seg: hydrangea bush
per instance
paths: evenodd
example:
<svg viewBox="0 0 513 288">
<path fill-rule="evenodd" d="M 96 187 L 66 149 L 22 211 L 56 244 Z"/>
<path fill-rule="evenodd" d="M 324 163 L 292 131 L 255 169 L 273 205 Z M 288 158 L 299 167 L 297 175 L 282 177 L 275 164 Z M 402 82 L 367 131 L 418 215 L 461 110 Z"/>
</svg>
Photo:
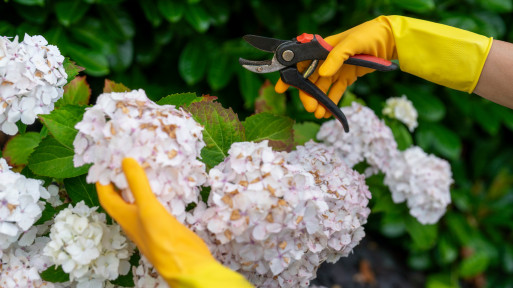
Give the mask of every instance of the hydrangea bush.
<svg viewBox="0 0 513 288">
<path fill-rule="evenodd" d="M 423 224 L 439 221 L 450 201 L 451 169 L 446 161 L 429 154 L 414 146 L 399 150 L 394 133 L 372 110 L 355 102 L 343 109 L 351 126 L 351 132 L 345 134 L 340 124 L 334 120 L 325 122 L 311 137 L 298 137 L 308 134 L 290 118 L 266 112 L 257 113 L 241 121 L 231 109 L 222 107 L 212 95 L 199 97 L 192 93 L 169 95 L 156 103 L 148 99 L 144 90 L 130 90 L 121 84 L 107 80 L 102 94 L 90 104 L 91 91 L 84 77 L 75 77 L 80 69 L 71 62 L 64 71 L 62 55 L 41 36 L 26 36 L 22 44 L 2 37 L 0 64 L 2 80 L 0 99 L 4 105 L 3 132 L 15 134 L 5 145 L 0 162 L 0 287 L 167 287 L 150 263 L 138 252 L 117 224 L 104 213 L 99 204 L 94 183 L 114 183 L 127 201 L 134 201 L 121 170 L 121 159 L 133 157 L 144 167 L 154 193 L 165 207 L 206 242 L 214 256 L 225 265 L 243 274 L 256 286 L 287 287 L 307 287 L 323 261 L 334 262 L 349 255 L 365 235 L 365 225 L 371 212 L 370 203 L 374 191 L 368 182 L 383 174 L 380 185 L 385 185 L 395 203 L 405 202 L 420 230 Z M 402 115 L 414 116 L 413 106 L 389 103 L 390 117 L 403 121 Z M 44 128 L 39 131 L 26 131 L 24 124 L 33 124 L 37 115 Z M 75 79 L 62 88 L 67 77 Z"/>
</svg>

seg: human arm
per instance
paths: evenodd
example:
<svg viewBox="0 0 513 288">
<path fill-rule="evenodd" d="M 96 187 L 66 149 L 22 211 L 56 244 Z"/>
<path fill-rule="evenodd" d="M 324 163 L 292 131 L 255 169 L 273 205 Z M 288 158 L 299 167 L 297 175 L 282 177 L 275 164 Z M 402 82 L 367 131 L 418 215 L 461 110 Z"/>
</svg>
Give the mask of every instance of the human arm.
<svg viewBox="0 0 513 288">
<path fill-rule="evenodd" d="M 495 41 L 493 46 L 501 45 L 492 54 L 494 61 L 487 61 L 487 57 L 492 46 L 492 39 L 484 36 L 460 29 L 432 22 L 401 16 L 381 16 L 346 31 L 326 38 L 327 42 L 334 47 L 322 65 L 309 79 L 328 95 L 333 102 L 338 103 L 345 89 L 359 77 L 375 70 L 343 64 L 350 56 L 357 54 L 367 54 L 390 60 L 398 59 L 401 70 L 441 85 L 469 93 L 473 92 L 479 79 L 480 84 L 475 93 L 511 108 L 510 104 L 512 95 L 508 90 L 509 78 L 505 72 L 498 77 L 490 73 L 502 73 L 497 71 L 495 61 L 504 66 L 500 71 L 509 68 L 506 61 L 500 59 L 510 47 L 504 48 L 499 41 Z M 329 116 L 328 112 L 311 97 L 300 91 L 300 98 L 307 111 L 314 112 L 317 118 Z M 278 80 L 275 88 L 277 92 L 284 92 L 289 86 Z M 482 81 L 480 77 L 485 61 L 488 62 Z M 500 81 L 500 86 L 495 82 Z"/>
<path fill-rule="evenodd" d="M 157 270 L 162 278 L 172 287 L 211 287 L 218 288 L 253 287 L 243 276 L 225 267 L 215 260 L 208 248 L 201 238 L 178 221 L 163 207 L 153 193 L 143 168 L 133 158 L 124 158 L 122 165 L 123 170 L 135 199 L 134 203 L 126 203 L 112 184 L 106 185 L 96 184 L 100 202 L 102 206 L 120 225 L 131 240 L 136 244 L 140 251 L 153 265 Z"/>
</svg>

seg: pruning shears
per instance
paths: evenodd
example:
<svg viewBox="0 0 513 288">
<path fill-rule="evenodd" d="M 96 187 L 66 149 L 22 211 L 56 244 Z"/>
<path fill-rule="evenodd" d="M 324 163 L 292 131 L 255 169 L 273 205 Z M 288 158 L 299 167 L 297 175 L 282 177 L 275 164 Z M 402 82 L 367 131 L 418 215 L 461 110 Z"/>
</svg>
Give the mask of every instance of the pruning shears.
<svg viewBox="0 0 513 288">
<path fill-rule="evenodd" d="M 303 33 L 302 35 L 296 37 L 291 40 L 283 40 L 253 35 L 246 35 L 242 38 L 256 48 L 266 52 L 274 53 L 272 60 L 256 61 L 239 58 L 239 63 L 245 68 L 256 73 L 267 73 L 280 71 L 280 75 L 283 82 L 304 91 L 313 97 L 335 116 L 342 124 L 345 132 L 349 132 L 349 126 L 346 117 L 338 106 L 313 83 L 308 78 L 315 70 L 319 62 L 317 61 L 326 59 L 329 53 L 333 48 L 320 35 Z M 387 60 L 369 55 L 359 54 L 351 57 L 343 63 L 346 64 L 360 66 L 378 70 L 379 71 L 392 71 L 398 68 L 397 64 Z M 313 60 L 308 68 L 301 74 L 298 70 L 295 64 L 307 60 Z"/>
</svg>

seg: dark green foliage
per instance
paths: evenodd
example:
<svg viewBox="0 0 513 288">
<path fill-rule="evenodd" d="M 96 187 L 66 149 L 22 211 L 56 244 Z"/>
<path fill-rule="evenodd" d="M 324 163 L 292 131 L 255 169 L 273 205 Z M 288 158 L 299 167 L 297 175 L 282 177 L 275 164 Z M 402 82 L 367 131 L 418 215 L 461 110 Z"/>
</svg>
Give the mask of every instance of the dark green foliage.
<svg viewBox="0 0 513 288">
<path fill-rule="evenodd" d="M 513 21 L 511 0 L 362 0 L 356 1 L 314 0 L 280 1 L 263 0 L 241 1 L 219 0 L 148 0 L 128 1 L 120 0 L 72 1 L 14 0 L 0 2 L 0 35 L 42 34 L 80 67 L 84 67 L 94 96 L 101 93 L 105 76 L 134 89 L 143 88 L 154 101 L 171 94 L 192 91 L 200 95 L 214 93 L 222 106 L 213 102 L 196 102 L 192 96 L 182 95 L 180 99 L 164 98 L 161 103 L 188 106 L 208 132 L 211 125 L 231 126 L 230 135 L 211 135 L 202 154 L 210 166 L 222 161 L 231 143 L 251 136 L 246 127 L 259 118 L 248 118 L 260 104 L 260 100 L 276 99 L 281 105 L 271 112 L 287 115 L 301 124 L 294 126 L 296 141 L 301 144 L 314 136 L 321 122 L 304 111 L 295 90 L 289 90 L 284 110 L 282 100 L 274 95 L 258 95 L 265 78 L 276 83 L 278 73 L 259 75 L 243 70 L 236 61 L 240 57 L 269 60 L 271 55 L 256 51 L 240 39 L 245 34 L 255 34 L 286 39 L 305 32 L 327 36 L 347 29 L 382 14 L 400 14 L 448 24 L 507 41 L 513 40 L 513 33 L 509 33 Z M 419 126 L 410 138 L 400 123 L 393 123 L 395 135 L 402 149 L 413 144 L 450 161 L 455 179 L 452 194 L 453 203 L 437 225 L 422 226 L 409 216 L 405 205 L 394 204 L 379 175 L 367 180 L 374 198 L 371 203 L 373 212 L 365 229 L 393 242 L 392 246 L 412 269 L 421 269 L 429 273 L 427 287 L 458 287 L 458 281 L 470 281 L 484 272 L 488 287 L 513 287 L 513 167 L 513 111 L 471 95 L 440 87 L 399 71 L 386 73 L 373 73 L 358 80 L 347 95 L 365 102 L 379 114 L 385 98 L 406 94 L 419 111 Z M 29 156 L 29 173 L 57 178 L 78 177 L 87 172 L 87 167 L 74 168 L 72 162 L 73 152 L 70 148 L 73 133 L 55 134 L 53 126 L 63 124 L 71 127 L 74 118 L 62 123 L 67 114 L 79 115 L 79 107 L 69 108 L 65 106 L 42 118 L 45 125 L 41 134 L 44 139 L 32 153 L 30 145 L 18 155 L 9 149 L 3 151 L 23 164 Z M 77 94 L 60 104 L 84 104 L 85 98 Z M 53 267 L 43 273 L 45 279 L 53 279 Z M 31 133 L 18 139 L 38 141 Z M 88 93 L 89 87 L 77 86 L 77 92 Z M 69 67 L 73 76 L 80 70 L 76 67 Z M 292 125 L 285 120 L 281 123 L 289 129 Z M 94 187 L 82 190 L 86 196 Z M 44 154 L 54 157 L 50 162 Z"/>
</svg>

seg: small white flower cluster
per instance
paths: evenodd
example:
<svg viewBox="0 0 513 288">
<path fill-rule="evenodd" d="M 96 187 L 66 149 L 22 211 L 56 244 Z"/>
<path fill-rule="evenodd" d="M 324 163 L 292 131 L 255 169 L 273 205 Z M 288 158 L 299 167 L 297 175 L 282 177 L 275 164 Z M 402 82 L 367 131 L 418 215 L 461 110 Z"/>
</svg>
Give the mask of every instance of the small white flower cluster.
<svg viewBox="0 0 513 288">
<path fill-rule="evenodd" d="M 436 223 L 445 212 L 447 206 L 451 201 L 449 187 L 453 182 L 451 168 L 448 162 L 432 155 L 428 155 L 420 147 L 412 147 L 403 152 L 393 161 L 391 169 L 386 173 L 384 182 L 390 189 L 394 202 L 398 203 L 406 201 L 408 207 L 412 216 L 416 217 L 421 224 L 429 224 Z"/>
<path fill-rule="evenodd" d="M 408 100 L 406 96 L 402 94 L 402 97 L 392 97 L 387 99 L 385 107 L 382 111 L 383 115 L 386 115 L 390 117 L 398 120 L 405 124 L 412 133 L 418 125 L 417 119 L 418 115 L 417 111 L 410 100 Z"/>
<path fill-rule="evenodd" d="M 158 273 L 157 271 L 145 257 L 142 255 L 139 261 L 139 266 L 136 267 L 132 267 L 133 277 L 134 283 L 136 288 L 168 288 L 169 286 L 165 281 Z"/>
<path fill-rule="evenodd" d="M 55 223 L 51 226 L 49 238 L 51 239 L 43 249 L 44 255 L 49 256 L 54 264 L 62 266 L 63 271 L 70 275 L 70 281 L 77 281 L 77 287 L 100 287 L 107 280 L 114 280 L 120 275 L 125 275 L 129 272 L 130 266 L 129 259 L 133 251 L 132 245 L 122 233 L 119 224 L 106 225 L 106 214 L 95 212 L 96 208 L 88 208 L 82 200 L 73 207 L 72 205 L 58 213 L 54 219 Z"/>
<path fill-rule="evenodd" d="M 380 171 L 385 174 L 385 184 L 389 186 L 394 202 L 398 203 L 406 201 L 411 215 L 417 218 L 420 223 L 427 224 L 436 223 L 445 212 L 446 207 L 450 202 L 450 186 L 453 182 L 450 166 L 448 162 L 435 156 L 426 154 L 418 147 L 413 147 L 405 151 L 399 151 L 391 130 L 378 118 L 372 110 L 354 102 L 351 107 L 346 107 L 342 109 L 351 125 L 351 131 L 345 134 L 340 123 L 334 120 L 327 122 L 322 125 L 317 137 L 328 145 L 334 147 L 336 154 L 343 159 L 349 159 L 348 164 L 352 167 L 365 159 L 371 167 L 373 172 Z"/>
<path fill-rule="evenodd" d="M 259 143 L 234 143 L 229 150 L 229 156 L 221 163 L 210 170 L 209 179 L 211 190 L 208 202 L 208 208 L 201 202 L 187 218 L 190 227 L 206 241 L 215 257 L 225 265 L 243 274 L 256 286 L 306 287 L 315 276 L 317 267 L 328 258 L 337 258 L 333 254 L 347 255 L 363 236 L 361 225 L 366 222 L 368 195 L 367 189 L 364 196 L 346 190 L 356 187 L 366 189 L 366 185 L 360 186 L 363 177 L 355 177 L 360 184 L 353 184 L 352 175 L 336 175 L 332 178 L 342 177 L 336 183 L 328 183 L 326 175 L 313 175 L 319 171 L 314 170 L 308 171 L 303 168 L 304 162 L 314 166 L 310 160 L 303 160 L 304 154 L 316 150 L 313 143 L 307 145 L 304 151 L 291 155 L 284 152 L 274 152 L 266 140 Z M 327 190 L 331 188 L 338 189 L 343 185 L 348 185 L 336 196 L 328 196 Z M 360 201 L 356 204 L 346 203 L 329 203 L 332 197 L 339 197 L 339 201 Z M 343 165 L 332 165 L 336 172 L 346 172 Z M 350 213 L 344 209 L 352 205 L 359 207 Z M 339 207 L 342 211 L 330 211 Z"/>
<path fill-rule="evenodd" d="M 366 175 L 370 175 L 382 171 L 387 171 L 390 166 L 391 159 L 395 157 L 397 153 L 397 144 L 390 128 L 376 116 L 374 112 L 369 108 L 353 102 L 351 107 L 343 107 L 342 110 L 350 124 L 350 130 L 348 134 L 344 132 L 341 124 L 337 121 L 329 121 L 323 124 L 316 137 L 329 146 L 334 146 L 337 153 L 351 167 L 365 160 L 371 166 L 366 170 Z"/>
<path fill-rule="evenodd" d="M 33 243 L 30 246 L 22 247 L 15 245 L 5 252 L 1 258 L 0 267 L 0 287 L 6 288 L 25 287 L 45 287 L 47 288 L 66 287 L 59 284 L 43 281 L 39 273 L 45 270 L 52 265 L 49 258 L 41 254 L 43 248 L 49 240 L 47 237 L 39 237 L 32 240 Z"/>
<path fill-rule="evenodd" d="M 40 198 L 47 199 L 51 196 L 46 189 L 42 186 L 42 181 L 28 178 L 18 173 L 11 171 L 5 159 L 0 158 L 0 257 L 3 250 L 7 249 L 13 242 L 16 242 L 22 233 L 29 230 L 33 225 L 41 216 L 44 205 Z M 35 235 L 34 233 L 29 233 Z"/>
<path fill-rule="evenodd" d="M 28 125 L 33 124 L 38 114 L 47 114 L 54 109 L 54 103 L 63 96 L 63 87 L 67 81 L 67 75 L 63 66 L 64 58 L 57 47 L 49 44 L 43 36 L 30 36 L 25 34 L 23 42 L 19 43 L 16 36 L 12 42 L 6 37 L 0 37 L 0 130 L 7 134 L 12 135 L 16 134 L 18 129 L 15 123 L 19 120 Z"/>
<path fill-rule="evenodd" d="M 199 188 L 206 180 L 205 164 L 198 160 L 201 150 L 205 145 L 202 138 L 203 127 L 196 122 L 189 113 L 170 105 L 160 106 L 149 100 L 143 90 L 136 90 L 128 93 L 108 93 L 100 95 L 96 104 L 85 112 L 83 120 L 75 126 L 79 131 L 74 141 L 75 154 L 74 159 L 74 166 L 80 166 L 87 163 L 93 163 L 86 178 L 89 183 L 99 182 L 105 185 L 111 182 L 121 189 L 123 197 L 130 202 L 134 201 L 121 168 L 122 158 L 131 157 L 137 160 L 144 167 L 152 189 L 162 204 L 176 217 L 183 222 L 185 218 L 185 208 L 190 203 L 196 203 L 199 198 Z"/>
</svg>

